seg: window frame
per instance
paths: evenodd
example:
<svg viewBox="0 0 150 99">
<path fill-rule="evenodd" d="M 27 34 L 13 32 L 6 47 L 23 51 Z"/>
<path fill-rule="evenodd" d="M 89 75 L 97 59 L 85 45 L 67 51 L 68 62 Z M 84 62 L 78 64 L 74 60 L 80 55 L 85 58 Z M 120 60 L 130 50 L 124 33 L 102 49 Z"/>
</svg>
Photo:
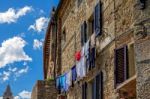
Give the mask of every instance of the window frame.
<svg viewBox="0 0 150 99">
<path fill-rule="evenodd" d="M 115 55 L 114 60 L 114 75 L 115 81 L 114 79 L 115 83 L 114 81 L 115 87 L 115 88 L 122 83 L 128 79 L 128 46 L 127 45 L 123 45 L 122 47 L 114 49 L 114 57 Z M 123 53 L 124 57 L 123 62 L 123 67 L 119 67 L 122 68 L 124 73 L 122 76 L 123 76 L 123 77 L 122 81 L 119 81 L 118 76 L 118 68 L 119 68 L 117 65 L 118 61 L 117 63 L 117 51 L 121 50 L 122 49 L 123 49 Z"/>
<path fill-rule="evenodd" d="M 94 29 L 96 36 L 96 37 L 102 35 L 102 2 L 98 2 L 95 7 L 94 10 Z"/>
<path fill-rule="evenodd" d="M 87 29 L 87 22 L 85 20 L 81 25 L 81 31 L 80 29 L 81 37 L 81 46 L 85 46 L 84 45 L 88 40 L 87 36 L 88 36 L 87 32 L 88 34 Z"/>
</svg>

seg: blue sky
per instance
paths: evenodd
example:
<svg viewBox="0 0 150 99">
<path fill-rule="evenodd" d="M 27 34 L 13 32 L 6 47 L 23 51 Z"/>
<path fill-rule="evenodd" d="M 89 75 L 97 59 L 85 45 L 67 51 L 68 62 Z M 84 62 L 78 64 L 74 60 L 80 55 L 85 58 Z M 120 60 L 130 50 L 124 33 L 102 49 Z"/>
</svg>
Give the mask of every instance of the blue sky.
<svg viewBox="0 0 150 99">
<path fill-rule="evenodd" d="M 0 96 L 2 96 L 4 91 L 7 84 L 10 84 L 12 90 L 15 97 L 15 99 L 28 99 L 33 87 L 37 80 L 43 79 L 43 64 L 42 59 L 43 61 L 42 50 L 42 45 L 44 38 L 45 34 L 45 30 L 50 17 L 50 12 L 53 6 L 57 6 L 59 0 L 0 0 Z"/>
</svg>

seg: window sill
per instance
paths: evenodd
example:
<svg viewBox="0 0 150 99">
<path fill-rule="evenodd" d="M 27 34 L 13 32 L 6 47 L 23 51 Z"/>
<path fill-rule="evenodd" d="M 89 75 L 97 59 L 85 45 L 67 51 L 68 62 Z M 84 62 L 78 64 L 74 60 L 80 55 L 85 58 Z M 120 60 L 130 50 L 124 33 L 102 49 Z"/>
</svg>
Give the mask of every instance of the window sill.
<svg viewBox="0 0 150 99">
<path fill-rule="evenodd" d="M 129 93 L 128 94 L 129 97 L 133 97 L 136 96 L 136 75 L 134 75 L 134 76 L 128 79 L 119 85 L 118 85 L 116 89 L 117 91 L 118 93 L 119 91 L 119 94 Z"/>
<path fill-rule="evenodd" d="M 95 76 L 95 71 L 98 69 L 95 67 L 93 68 L 87 72 L 85 79 L 88 83 L 89 82 L 93 79 L 94 74 Z"/>
</svg>

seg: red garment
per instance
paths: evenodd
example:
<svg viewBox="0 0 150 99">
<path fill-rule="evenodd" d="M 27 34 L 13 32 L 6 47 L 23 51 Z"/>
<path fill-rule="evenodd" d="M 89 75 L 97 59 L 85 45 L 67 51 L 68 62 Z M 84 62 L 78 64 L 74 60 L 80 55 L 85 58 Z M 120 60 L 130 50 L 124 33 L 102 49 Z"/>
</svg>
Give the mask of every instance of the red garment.
<svg viewBox="0 0 150 99">
<path fill-rule="evenodd" d="M 77 61 L 79 61 L 81 57 L 81 52 L 79 51 L 75 53 L 75 57 Z"/>
</svg>

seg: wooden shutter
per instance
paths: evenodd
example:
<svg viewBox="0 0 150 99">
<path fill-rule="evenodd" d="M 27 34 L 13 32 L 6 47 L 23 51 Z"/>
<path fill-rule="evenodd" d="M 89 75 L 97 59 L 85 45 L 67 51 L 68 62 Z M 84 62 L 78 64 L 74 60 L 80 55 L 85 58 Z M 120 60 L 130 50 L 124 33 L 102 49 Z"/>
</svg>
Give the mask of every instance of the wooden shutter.
<svg viewBox="0 0 150 99">
<path fill-rule="evenodd" d="M 95 8 L 94 17 L 94 24 L 96 36 L 103 34 L 102 33 L 102 5 L 100 1 L 96 6 Z"/>
<path fill-rule="evenodd" d="M 114 73 L 115 77 L 115 86 L 116 86 L 121 83 L 125 81 L 128 77 L 128 59 L 127 50 L 127 46 L 124 46 L 124 47 L 117 49 L 115 49 L 115 75 Z"/>
</svg>

